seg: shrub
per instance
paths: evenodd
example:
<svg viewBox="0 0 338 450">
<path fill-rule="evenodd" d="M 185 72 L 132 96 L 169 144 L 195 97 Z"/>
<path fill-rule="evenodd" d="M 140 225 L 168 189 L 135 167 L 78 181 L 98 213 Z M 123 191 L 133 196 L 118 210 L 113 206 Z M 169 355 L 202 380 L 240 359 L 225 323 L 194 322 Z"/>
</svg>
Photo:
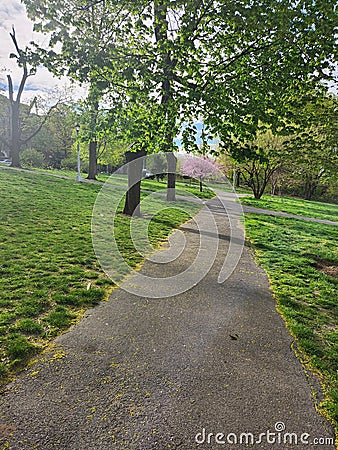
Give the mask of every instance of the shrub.
<svg viewBox="0 0 338 450">
<path fill-rule="evenodd" d="M 76 155 L 72 155 L 68 157 L 63 159 L 61 162 L 61 168 L 64 169 L 77 171 L 77 157 Z M 81 160 L 81 171 L 86 172 L 88 172 L 89 166 L 89 165 L 88 161 L 85 161 Z"/>
<path fill-rule="evenodd" d="M 21 152 L 20 157 L 21 164 L 24 166 L 29 167 L 41 168 L 44 167 L 44 155 L 40 152 L 34 149 L 26 149 Z"/>
</svg>

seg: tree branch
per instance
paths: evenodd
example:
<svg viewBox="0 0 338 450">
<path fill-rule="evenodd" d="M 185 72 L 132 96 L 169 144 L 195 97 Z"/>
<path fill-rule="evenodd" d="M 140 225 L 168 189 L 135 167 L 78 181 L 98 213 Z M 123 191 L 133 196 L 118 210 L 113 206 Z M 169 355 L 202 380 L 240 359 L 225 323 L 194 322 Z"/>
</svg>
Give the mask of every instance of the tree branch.
<svg viewBox="0 0 338 450">
<path fill-rule="evenodd" d="M 26 65 L 24 65 L 23 69 L 24 73 L 23 73 L 16 98 L 16 103 L 20 103 L 22 94 L 28 77 L 28 71 Z"/>
<path fill-rule="evenodd" d="M 194 83 L 187 81 L 183 80 L 180 76 L 174 73 L 173 74 L 173 80 L 178 83 L 182 86 L 186 86 L 190 88 L 191 89 L 195 89 L 199 86 L 195 83 Z"/>
<path fill-rule="evenodd" d="M 14 25 L 12 27 L 12 32 L 9 33 L 15 47 L 18 53 L 19 57 L 21 56 L 22 52 L 18 45 L 17 41 L 16 36 Z"/>
<path fill-rule="evenodd" d="M 218 63 L 210 66 L 213 67 L 213 68 L 223 66 L 222 70 L 226 69 L 235 62 L 239 59 L 245 56 L 246 56 L 252 52 L 255 52 L 267 49 L 271 47 L 277 43 L 273 42 L 265 45 L 256 46 L 260 39 L 261 38 L 257 38 L 255 41 L 246 48 L 240 52 L 238 53 L 228 60 L 218 62 Z"/>
<path fill-rule="evenodd" d="M 20 62 L 22 63 L 23 71 L 22 79 L 21 80 L 15 102 L 20 104 L 22 94 L 28 77 L 29 77 L 26 60 L 23 57 L 23 53 L 21 49 L 20 49 L 16 38 L 15 29 L 13 25 L 12 30 L 13 31 L 9 33 L 16 50 L 17 49 L 19 66 L 20 66 Z M 14 102 L 13 95 L 12 95 L 12 100 L 10 101 Z M 12 94 L 13 94 L 13 83 L 12 85 Z M 8 80 L 9 78 L 11 76 L 8 76 Z"/>
<path fill-rule="evenodd" d="M 22 140 L 20 140 L 20 144 L 23 145 L 27 144 L 30 140 L 38 134 L 44 125 L 47 121 L 50 116 L 51 112 L 58 107 L 59 103 L 58 101 L 56 104 L 51 107 L 36 130 L 27 138 Z"/>
<path fill-rule="evenodd" d="M 10 75 L 7 75 L 8 82 L 9 94 L 9 98 L 10 104 L 14 103 L 14 94 L 13 83 L 12 79 Z"/>
</svg>

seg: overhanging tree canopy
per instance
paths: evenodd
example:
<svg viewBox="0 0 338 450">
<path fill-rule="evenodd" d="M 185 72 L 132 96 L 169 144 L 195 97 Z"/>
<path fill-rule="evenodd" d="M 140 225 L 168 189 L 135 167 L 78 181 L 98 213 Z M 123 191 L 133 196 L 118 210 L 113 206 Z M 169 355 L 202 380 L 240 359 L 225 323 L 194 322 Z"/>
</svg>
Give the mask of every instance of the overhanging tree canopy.
<svg viewBox="0 0 338 450">
<path fill-rule="evenodd" d="M 44 1 L 24 0 L 31 17 L 38 19 L 40 31 L 51 32 L 51 46 L 62 43 L 62 52 L 48 51 L 45 55 L 53 61 L 59 61 L 59 70 L 84 81 L 104 80 L 115 102 L 120 103 L 130 116 L 135 113 L 135 103 L 141 104 L 152 141 L 160 143 L 161 149 L 169 153 L 173 148 L 173 139 L 180 123 L 202 114 L 204 119 L 224 140 L 231 135 L 255 135 L 259 119 L 277 127 L 284 102 L 303 91 L 305 85 L 315 78 L 320 79 L 329 77 L 334 67 L 337 49 L 335 42 L 336 29 L 335 0 L 318 1 L 308 0 L 300 2 L 289 0 L 237 0 L 221 2 L 213 0 L 182 0 L 126 1 L 48 0 Z M 171 177 L 169 187 L 175 183 Z"/>
</svg>

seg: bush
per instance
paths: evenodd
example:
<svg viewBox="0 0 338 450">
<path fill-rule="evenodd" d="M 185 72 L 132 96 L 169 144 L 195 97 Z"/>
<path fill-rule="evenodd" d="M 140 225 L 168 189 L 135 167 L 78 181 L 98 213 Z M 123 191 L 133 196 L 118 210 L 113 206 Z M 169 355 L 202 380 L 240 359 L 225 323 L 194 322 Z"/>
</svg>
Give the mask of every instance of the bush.
<svg viewBox="0 0 338 450">
<path fill-rule="evenodd" d="M 26 149 L 21 152 L 20 157 L 21 164 L 26 167 L 43 168 L 45 164 L 44 155 L 40 152 L 34 149 Z"/>
<path fill-rule="evenodd" d="M 72 155 L 68 157 L 63 159 L 61 162 L 61 168 L 64 169 L 77 171 L 77 155 Z M 88 172 L 89 166 L 89 165 L 88 161 L 82 161 L 81 159 L 81 171 L 86 172 Z"/>
</svg>

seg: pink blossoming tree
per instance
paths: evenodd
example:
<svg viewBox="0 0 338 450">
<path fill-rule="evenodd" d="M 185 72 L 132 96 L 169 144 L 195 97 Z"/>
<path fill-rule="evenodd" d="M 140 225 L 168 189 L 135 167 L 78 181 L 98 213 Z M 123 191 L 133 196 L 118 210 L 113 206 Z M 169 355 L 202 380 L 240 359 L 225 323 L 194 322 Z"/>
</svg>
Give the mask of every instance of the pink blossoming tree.
<svg viewBox="0 0 338 450">
<path fill-rule="evenodd" d="M 184 158 L 181 167 L 181 171 L 183 175 L 191 177 L 199 180 L 200 193 L 203 189 L 203 180 L 211 177 L 219 173 L 221 167 L 218 165 L 214 159 L 203 156 L 195 157 L 197 156 L 188 156 Z"/>
</svg>

